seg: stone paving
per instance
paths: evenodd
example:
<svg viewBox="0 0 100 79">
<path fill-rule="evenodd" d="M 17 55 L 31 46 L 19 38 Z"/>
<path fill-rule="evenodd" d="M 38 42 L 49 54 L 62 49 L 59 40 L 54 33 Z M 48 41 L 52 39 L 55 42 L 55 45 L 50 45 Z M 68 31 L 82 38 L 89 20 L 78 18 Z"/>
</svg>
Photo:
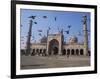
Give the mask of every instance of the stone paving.
<svg viewBox="0 0 100 79">
<path fill-rule="evenodd" d="M 48 68 L 54 68 L 69 67 L 77 67 L 90 66 L 90 57 L 88 56 L 68 56 L 70 57 L 64 56 L 45 56 L 47 57 L 41 56 L 21 56 L 21 69 L 33 69 Z"/>
</svg>

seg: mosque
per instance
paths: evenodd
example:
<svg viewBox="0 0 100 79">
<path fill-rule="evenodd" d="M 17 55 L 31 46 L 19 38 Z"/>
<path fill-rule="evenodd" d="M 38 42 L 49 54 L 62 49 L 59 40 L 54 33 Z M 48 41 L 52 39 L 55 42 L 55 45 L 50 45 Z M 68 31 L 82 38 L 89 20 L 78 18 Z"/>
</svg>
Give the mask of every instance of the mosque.
<svg viewBox="0 0 100 79">
<path fill-rule="evenodd" d="M 32 51 L 31 49 L 31 55 L 39 55 L 43 56 L 50 55 L 85 55 L 90 53 L 89 48 L 87 53 L 83 51 L 85 50 L 84 47 L 84 43 L 80 43 L 79 44 L 78 39 L 76 36 L 72 36 L 68 38 L 70 39 L 66 42 L 63 42 L 63 35 L 61 33 L 57 33 L 55 34 L 49 34 L 47 38 L 46 36 L 42 37 L 42 38 L 40 42 L 41 43 L 33 43 L 31 47 Z"/>
<path fill-rule="evenodd" d="M 66 42 L 64 42 L 64 37 L 63 32 L 59 32 L 54 34 L 47 34 L 47 36 L 42 37 L 40 41 L 40 43 L 32 43 L 30 49 L 29 48 L 30 45 L 27 44 L 28 48 L 25 50 L 29 49 L 30 52 L 27 54 L 32 55 L 43 56 L 58 55 L 68 55 L 66 56 L 73 55 L 80 55 L 78 56 L 83 55 L 90 55 L 90 49 L 88 47 L 88 40 L 87 27 L 86 20 L 86 16 L 84 16 L 83 21 L 83 32 L 84 42 L 80 43 L 79 44 L 78 39 L 76 36 L 72 36 L 68 38 L 70 39 Z M 25 53 L 25 51 L 23 50 L 21 50 L 21 53 Z"/>
</svg>

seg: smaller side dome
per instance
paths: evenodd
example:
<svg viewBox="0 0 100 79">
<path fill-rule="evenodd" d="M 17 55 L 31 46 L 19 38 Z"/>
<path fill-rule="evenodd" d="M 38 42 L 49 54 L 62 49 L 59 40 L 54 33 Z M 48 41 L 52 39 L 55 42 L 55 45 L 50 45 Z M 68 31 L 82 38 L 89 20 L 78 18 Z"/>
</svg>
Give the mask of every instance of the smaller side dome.
<svg viewBox="0 0 100 79">
<path fill-rule="evenodd" d="M 43 36 L 40 41 L 42 43 L 46 43 L 47 41 L 47 37 L 45 36 Z"/>
<path fill-rule="evenodd" d="M 69 39 L 69 43 L 74 44 L 72 43 L 77 43 L 78 42 L 78 38 L 75 36 L 71 36 Z"/>
</svg>

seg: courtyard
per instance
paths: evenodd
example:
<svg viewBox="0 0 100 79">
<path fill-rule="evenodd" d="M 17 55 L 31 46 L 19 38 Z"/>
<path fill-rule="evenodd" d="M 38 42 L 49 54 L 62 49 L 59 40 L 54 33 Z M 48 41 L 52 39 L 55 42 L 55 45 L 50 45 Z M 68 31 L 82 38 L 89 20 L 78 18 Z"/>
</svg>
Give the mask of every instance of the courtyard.
<svg viewBox="0 0 100 79">
<path fill-rule="evenodd" d="M 82 56 L 84 55 L 80 56 L 71 56 L 67 57 L 66 55 L 64 56 L 23 56 L 25 55 L 21 56 L 21 69 L 36 69 L 51 68 L 56 68 L 71 67 L 79 67 L 90 66 L 90 56 Z"/>
</svg>

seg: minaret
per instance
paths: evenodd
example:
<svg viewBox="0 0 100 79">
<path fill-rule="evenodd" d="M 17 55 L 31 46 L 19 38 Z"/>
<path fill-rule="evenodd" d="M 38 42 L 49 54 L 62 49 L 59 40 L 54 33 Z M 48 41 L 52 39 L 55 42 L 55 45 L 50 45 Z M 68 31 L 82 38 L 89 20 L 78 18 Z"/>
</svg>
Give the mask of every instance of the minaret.
<svg viewBox="0 0 100 79">
<path fill-rule="evenodd" d="M 63 48 L 64 40 L 63 29 L 61 31 L 61 48 L 60 46 L 61 50 L 60 52 L 59 50 L 60 54 L 63 52 Z"/>
<path fill-rule="evenodd" d="M 49 49 L 48 44 L 49 46 L 48 39 L 49 30 L 47 28 L 47 38 L 46 49 L 46 55 L 49 55 Z"/>
<path fill-rule="evenodd" d="M 30 24 L 28 34 L 27 41 L 26 46 L 27 44 L 26 48 L 27 46 L 26 51 L 26 55 L 29 55 L 30 53 L 31 48 L 29 47 L 31 47 L 31 43 L 30 42 L 31 38 L 32 26 L 32 22 L 34 21 L 30 20 Z"/>
<path fill-rule="evenodd" d="M 84 39 L 84 55 L 87 55 L 88 53 L 88 40 L 87 27 L 87 16 L 83 16 L 82 20 L 83 18 L 82 23 L 83 21 L 83 27 Z"/>
</svg>

